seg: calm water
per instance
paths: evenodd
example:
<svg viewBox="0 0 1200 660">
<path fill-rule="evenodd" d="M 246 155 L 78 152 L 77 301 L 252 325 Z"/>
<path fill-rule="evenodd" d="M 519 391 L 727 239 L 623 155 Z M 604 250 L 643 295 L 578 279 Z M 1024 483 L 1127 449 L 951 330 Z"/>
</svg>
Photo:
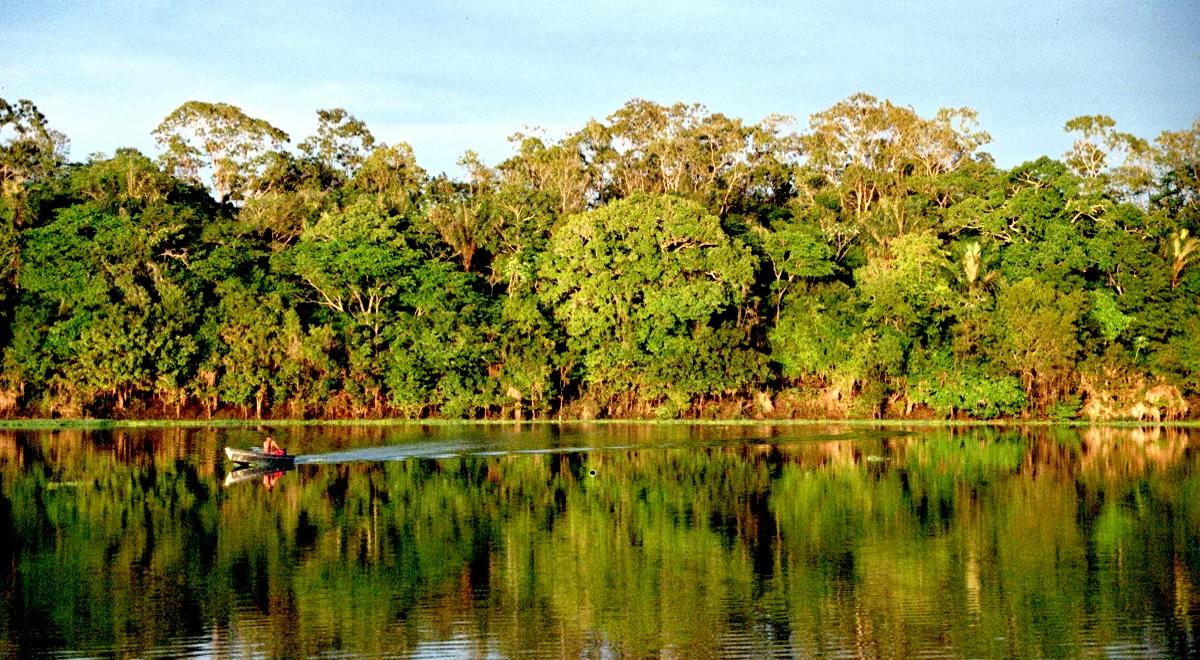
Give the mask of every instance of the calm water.
<svg viewBox="0 0 1200 660">
<path fill-rule="evenodd" d="M 246 430 L 189 429 L 0 434 L 0 564 L 0 656 L 306 656 L 310 655 L 491 656 L 1094 656 L 1200 656 L 1200 431 L 921 429 L 597 425 L 277 429 L 276 437 L 305 463 L 281 475 L 229 474 L 221 448 L 254 444 L 261 436 Z"/>
</svg>

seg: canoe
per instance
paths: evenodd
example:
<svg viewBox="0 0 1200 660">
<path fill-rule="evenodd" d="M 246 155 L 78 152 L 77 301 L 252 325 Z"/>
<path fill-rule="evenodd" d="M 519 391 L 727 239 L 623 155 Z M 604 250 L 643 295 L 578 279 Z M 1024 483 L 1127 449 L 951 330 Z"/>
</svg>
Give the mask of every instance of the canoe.
<svg viewBox="0 0 1200 660">
<path fill-rule="evenodd" d="M 269 468 L 289 468 L 294 466 L 295 456 L 287 454 L 279 455 L 266 454 L 260 449 L 256 448 L 245 450 L 226 447 L 225 452 L 230 461 L 242 465 Z"/>
</svg>

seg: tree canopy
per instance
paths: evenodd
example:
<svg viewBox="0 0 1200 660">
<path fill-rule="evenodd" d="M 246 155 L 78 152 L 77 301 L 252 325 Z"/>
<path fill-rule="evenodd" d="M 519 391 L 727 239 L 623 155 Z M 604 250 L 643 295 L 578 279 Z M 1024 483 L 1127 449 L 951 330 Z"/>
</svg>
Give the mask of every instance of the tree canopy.
<svg viewBox="0 0 1200 660">
<path fill-rule="evenodd" d="M 464 153 L 461 178 L 426 172 L 407 143 L 382 144 L 364 122 L 342 108 L 317 110 L 317 131 L 288 149 L 290 135 L 230 104 L 188 101 L 152 130 L 162 153 L 147 155 L 129 149 L 68 163 L 65 138 L 30 100 L 0 101 L 0 415 L 619 417 L 865 416 L 1106 418 L 1182 417 L 1200 412 L 1200 124 L 1139 138 L 1099 113 L 1070 118 L 1063 129 L 1076 137 L 1070 152 L 1000 169 L 984 150 L 990 139 L 971 108 L 944 108 L 926 117 L 910 107 L 859 93 L 811 116 L 806 127 L 781 114 L 750 122 L 691 104 L 662 105 L 640 98 L 557 138 L 534 127 L 512 137 L 512 155 L 493 166 Z"/>
</svg>

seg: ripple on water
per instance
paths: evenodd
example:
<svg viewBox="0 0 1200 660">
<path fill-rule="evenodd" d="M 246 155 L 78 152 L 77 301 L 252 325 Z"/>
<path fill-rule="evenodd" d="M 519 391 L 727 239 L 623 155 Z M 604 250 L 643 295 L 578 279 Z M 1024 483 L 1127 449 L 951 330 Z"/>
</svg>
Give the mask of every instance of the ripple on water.
<svg viewBox="0 0 1200 660">
<path fill-rule="evenodd" d="M 163 658 L 264 657 L 270 655 L 264 645 L 248 641 L 239 637 L 230 635 L 220 627 L 213 627 L 204 634 L 164 641 L 150 647 L 140 644 L 129 644 L 118 646 L 56 651 L 49 654 L 49 657 L 62 658 L 86 658 L 110 656 L 124 657 Z M 16 653 L 10 655 L 0 646 L 0 654 L 4 657 L 17 657 Z"/>
</svg>

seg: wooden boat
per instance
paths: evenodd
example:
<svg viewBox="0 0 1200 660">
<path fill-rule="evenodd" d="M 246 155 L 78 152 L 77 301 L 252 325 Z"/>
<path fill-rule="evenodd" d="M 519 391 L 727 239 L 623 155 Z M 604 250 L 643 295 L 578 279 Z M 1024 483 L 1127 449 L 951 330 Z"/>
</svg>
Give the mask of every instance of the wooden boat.
<svg viewBox="0 0 1200 660">
<path fill-rule="evenodd" d="M 256 467 L 284 469 L 293 467 L 295 463 L 295 456 L 290 454 L 276 455 L 264 453 L 261 449 L 255 448 L 246 450 L 226 447 L 225 451 L 227 458 L 237 464 Z"/>
</svg>

